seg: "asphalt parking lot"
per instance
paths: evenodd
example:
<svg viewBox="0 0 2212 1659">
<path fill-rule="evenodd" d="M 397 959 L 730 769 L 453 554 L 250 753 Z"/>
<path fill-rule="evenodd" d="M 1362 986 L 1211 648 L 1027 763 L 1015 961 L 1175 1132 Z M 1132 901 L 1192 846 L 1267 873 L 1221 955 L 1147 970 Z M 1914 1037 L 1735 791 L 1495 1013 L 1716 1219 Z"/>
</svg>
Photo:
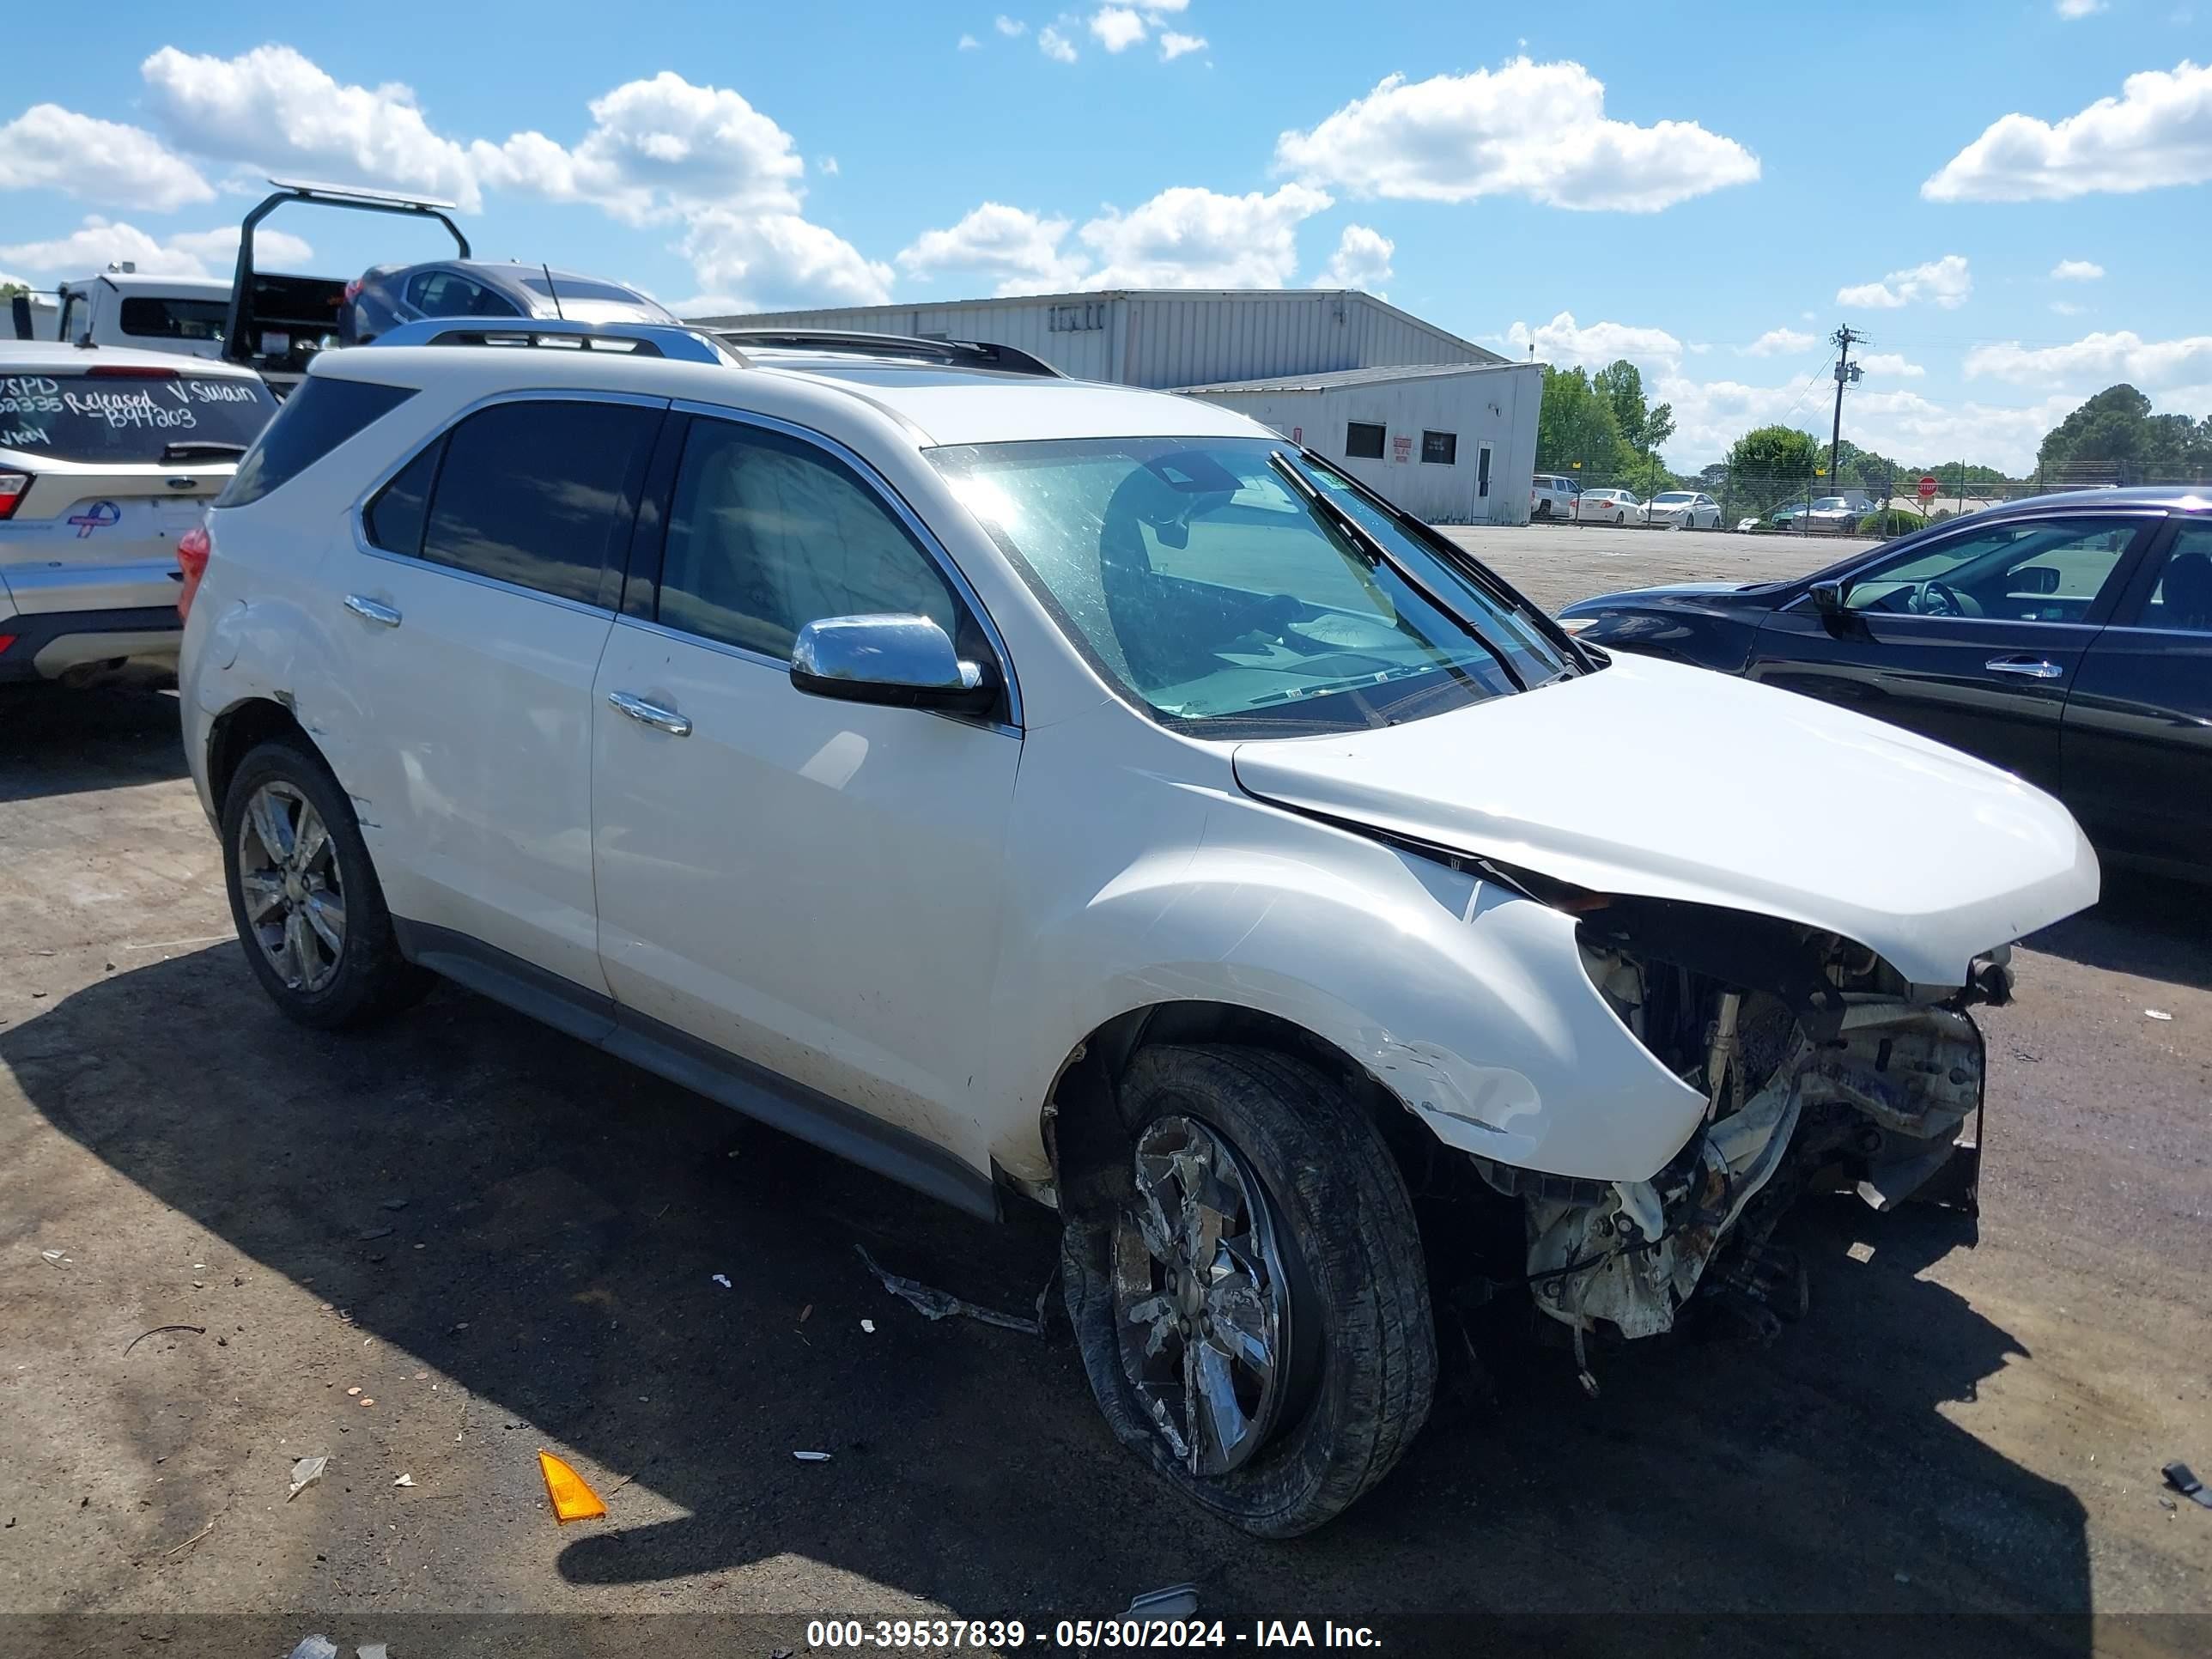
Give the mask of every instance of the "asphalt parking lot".
<svg viewBox="0 0 2212 1659">
<path fill-rule="evenodd" d="M 1229 1618 L 1591 1614 L 1554 1648 L 1844 1650 L 1879 1627 L 1912 1650 L 2203 1652 L 2212 1613 L 2212 1511 L 2161 1500 L 2159 1466 L 2179 1457 L 2211 1474 L 2212 927 L 2201 892 L 2131 880 L 2020 952 L 2018 1002 L 1984 1014 L 1991 1074 L 1981 1221 L 1819 1203 L 1790 1224 L 1814 1279 L 1812 1315 L 1770 1346 L 1663 1340 L 1598 1355 L 1602 1396 L 1585 1399 L 1560 1352 L 1509 1346 L 1489 1355 L 1492 1389 L 1456 1389 L 1397 1473 L 1334 1526 L 1297 1544 L 1260 1544 L 1171 1500 L 1110 1441 L 1062 1328 L 1038 1338 L 956 1318 L 933 1324 L 883 1291 L 855 1253 L 982 1304 L 1025 1313 L 1052 1271 L 1055 1246 L 1041 1214 L 988 1229 L 449 987 L 386 1031 L 343 1038 L 292 1028 L 261 997 L 231 938 L 216 848 L 183 772 L 172 683 L 139 668 L 95 691 L 11 693 L 0 721 L 0 1607 L 53 1650 L 180 1651 L 197 1613 L 254 1614 L 234 1650 L 281 1655 L 307 1629 L 411 1655 L 462 1644 L 404 1641 L 430 1615 L 675 1613 L 1052 1618 L 1118 1612 L 1138 1591 L 1194 1579 L 1207 1614 Z M 1652 580 L 1759 578 L 1827 562 L 1840 544 L 1543 527 L 1454 532 L 1547 604 Z M 532 1454 L 565 1455 L 608 1499 L 608 1520 L 556 1528 Z M 2010 1614 L 2028 1623 L 1869 1626 L 1867 1615 Z M 329 1473 L 288 1503 L 293 1460 L 319 1454 Z M 573 1626 L 543 1650 L 582 1650 Z"/>
</svg>

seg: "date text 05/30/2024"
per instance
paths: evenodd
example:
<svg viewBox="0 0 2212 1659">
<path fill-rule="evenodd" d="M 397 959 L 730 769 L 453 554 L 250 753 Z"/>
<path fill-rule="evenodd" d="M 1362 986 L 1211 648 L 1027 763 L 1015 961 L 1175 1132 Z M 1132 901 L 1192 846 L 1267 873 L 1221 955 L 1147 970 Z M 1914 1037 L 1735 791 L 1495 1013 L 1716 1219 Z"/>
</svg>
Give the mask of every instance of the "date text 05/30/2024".
<svg viewBox="0 0 2212 1659">
<path fill-rule="evenodd" d="M 1254 1620 L 1248 1627 L 1236 1628 L 1219 1620 L 1060 1619 L 1049 1626 L 1031 1627 L 1019 1620 L 817 1620 L 806 1626 L 806 1644 L 813 1649 L 948 1650 L 1009 1650 L 1032 1645 L 1054 1650 L 1274 1649 L 1377 1649 L 1382 1638 L 1370 1626 L 1297 1619 Z"/>
</svg>

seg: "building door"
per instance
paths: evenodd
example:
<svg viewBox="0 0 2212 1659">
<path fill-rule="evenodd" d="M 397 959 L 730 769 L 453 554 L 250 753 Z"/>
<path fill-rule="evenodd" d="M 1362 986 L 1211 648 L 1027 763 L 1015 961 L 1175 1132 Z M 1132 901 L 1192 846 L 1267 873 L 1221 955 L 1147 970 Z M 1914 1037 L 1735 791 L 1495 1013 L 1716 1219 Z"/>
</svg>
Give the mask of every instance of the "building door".
<svg viewBox="0 0 2212 1659">
<path fill-rule="evenodd" d="M 1477 501 L 1479 504 L 1486 504 L 1490 497 L 1492 449 L 1489 443 L 1482 443 L 1478 447 Z M 1487 505 L 1479 507 L 1477 517 L 1487 518 Z"/>
</svg>

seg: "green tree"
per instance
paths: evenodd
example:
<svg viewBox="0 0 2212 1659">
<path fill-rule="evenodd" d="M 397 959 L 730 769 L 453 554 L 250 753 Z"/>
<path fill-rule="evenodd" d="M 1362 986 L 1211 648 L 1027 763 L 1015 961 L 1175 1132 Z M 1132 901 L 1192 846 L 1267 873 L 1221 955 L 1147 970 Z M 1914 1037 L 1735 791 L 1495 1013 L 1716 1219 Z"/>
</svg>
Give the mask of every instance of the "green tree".
<svg viewBox="0 0 2212 1659">
<path fill-rule="evenodd" d="M 1625 447 L 1611 403 L 1598 394 L 1583 369 L 1562 370 L 1546 366 L 1538 419 L 1536 465 L 1539 471 L 1579 471 L 1587 477 L 1619 476 L 1633 456 Z"/>
<path fill-rule="evenodd" d="M 2212 418 L 2201 422 L 2182 415 L 2153 415 L 2148 397 L 2124 382 L 2105 389 L 2078 407 L 2045 436 L 2039 452 L 2038 473 L 2049 479 L 2100 483 L 2123 479 L 2159 481 L 2202 478 L 2212 469 Z"/>
</svg>

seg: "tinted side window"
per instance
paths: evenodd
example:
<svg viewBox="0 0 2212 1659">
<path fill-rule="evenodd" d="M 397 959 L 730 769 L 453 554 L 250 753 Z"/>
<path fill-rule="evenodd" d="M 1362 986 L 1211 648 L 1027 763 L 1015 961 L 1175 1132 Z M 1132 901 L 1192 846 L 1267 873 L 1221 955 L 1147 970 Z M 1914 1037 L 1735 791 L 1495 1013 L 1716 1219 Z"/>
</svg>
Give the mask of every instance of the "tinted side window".
<svg viewBox="0 0 2212 1659">
<path fill-rule="evenodd" d="M 468 417 L 450 433 L 427 518 L 421 556 L 435 562 L 586 604 L 602 604 L 602 573 L 627 544 L 644 467 L 664 413 L 660 409 L 601 402 L 528 400 L 496 405 Z"/>
<path fill-rule="evenodd" d="M 787 658 L 801 626 L 827 617 L 868 613 L 929 616 L 959 641 L 962 614 L 941 573 L 876 494 L 836 459 L 796 439 L 726 422 L 699 420 L 690 428 L 674 489 L 661 574 L 659 620 L 668 626 L 778 658 Z"/>
<path fill-rule="evenodd" d="M 262 432 L 215 505 L 232 507 L 259 500 L 415 394 L 412 389 L 324 376 L 311 376 L 286 399 Z"/>
<path fill-rule="evenodd" d="M 1380 459 L 1384 453 L 1385 429 L 1382 425 L 1362 422 L 1349 422 L 1346 428 L 1346 452 L 1347 458 Z"/>
<path fill-rule="evenodd" d="M 2147 628 L 2212 634 L 2212 527 L 2185 526 L 2179 530 L 2165 560 L 2159 579 L 2136 625 Z"/>
<path fill-rule="evenodd" d="M 364 514 L 364 531 L 371 544 L 387 550 L 419 557 L 422 550 L 428 498 L 444 445 L 441 441 L 428 447 L 392 478 L 369 504 Z"/>
</svg>

